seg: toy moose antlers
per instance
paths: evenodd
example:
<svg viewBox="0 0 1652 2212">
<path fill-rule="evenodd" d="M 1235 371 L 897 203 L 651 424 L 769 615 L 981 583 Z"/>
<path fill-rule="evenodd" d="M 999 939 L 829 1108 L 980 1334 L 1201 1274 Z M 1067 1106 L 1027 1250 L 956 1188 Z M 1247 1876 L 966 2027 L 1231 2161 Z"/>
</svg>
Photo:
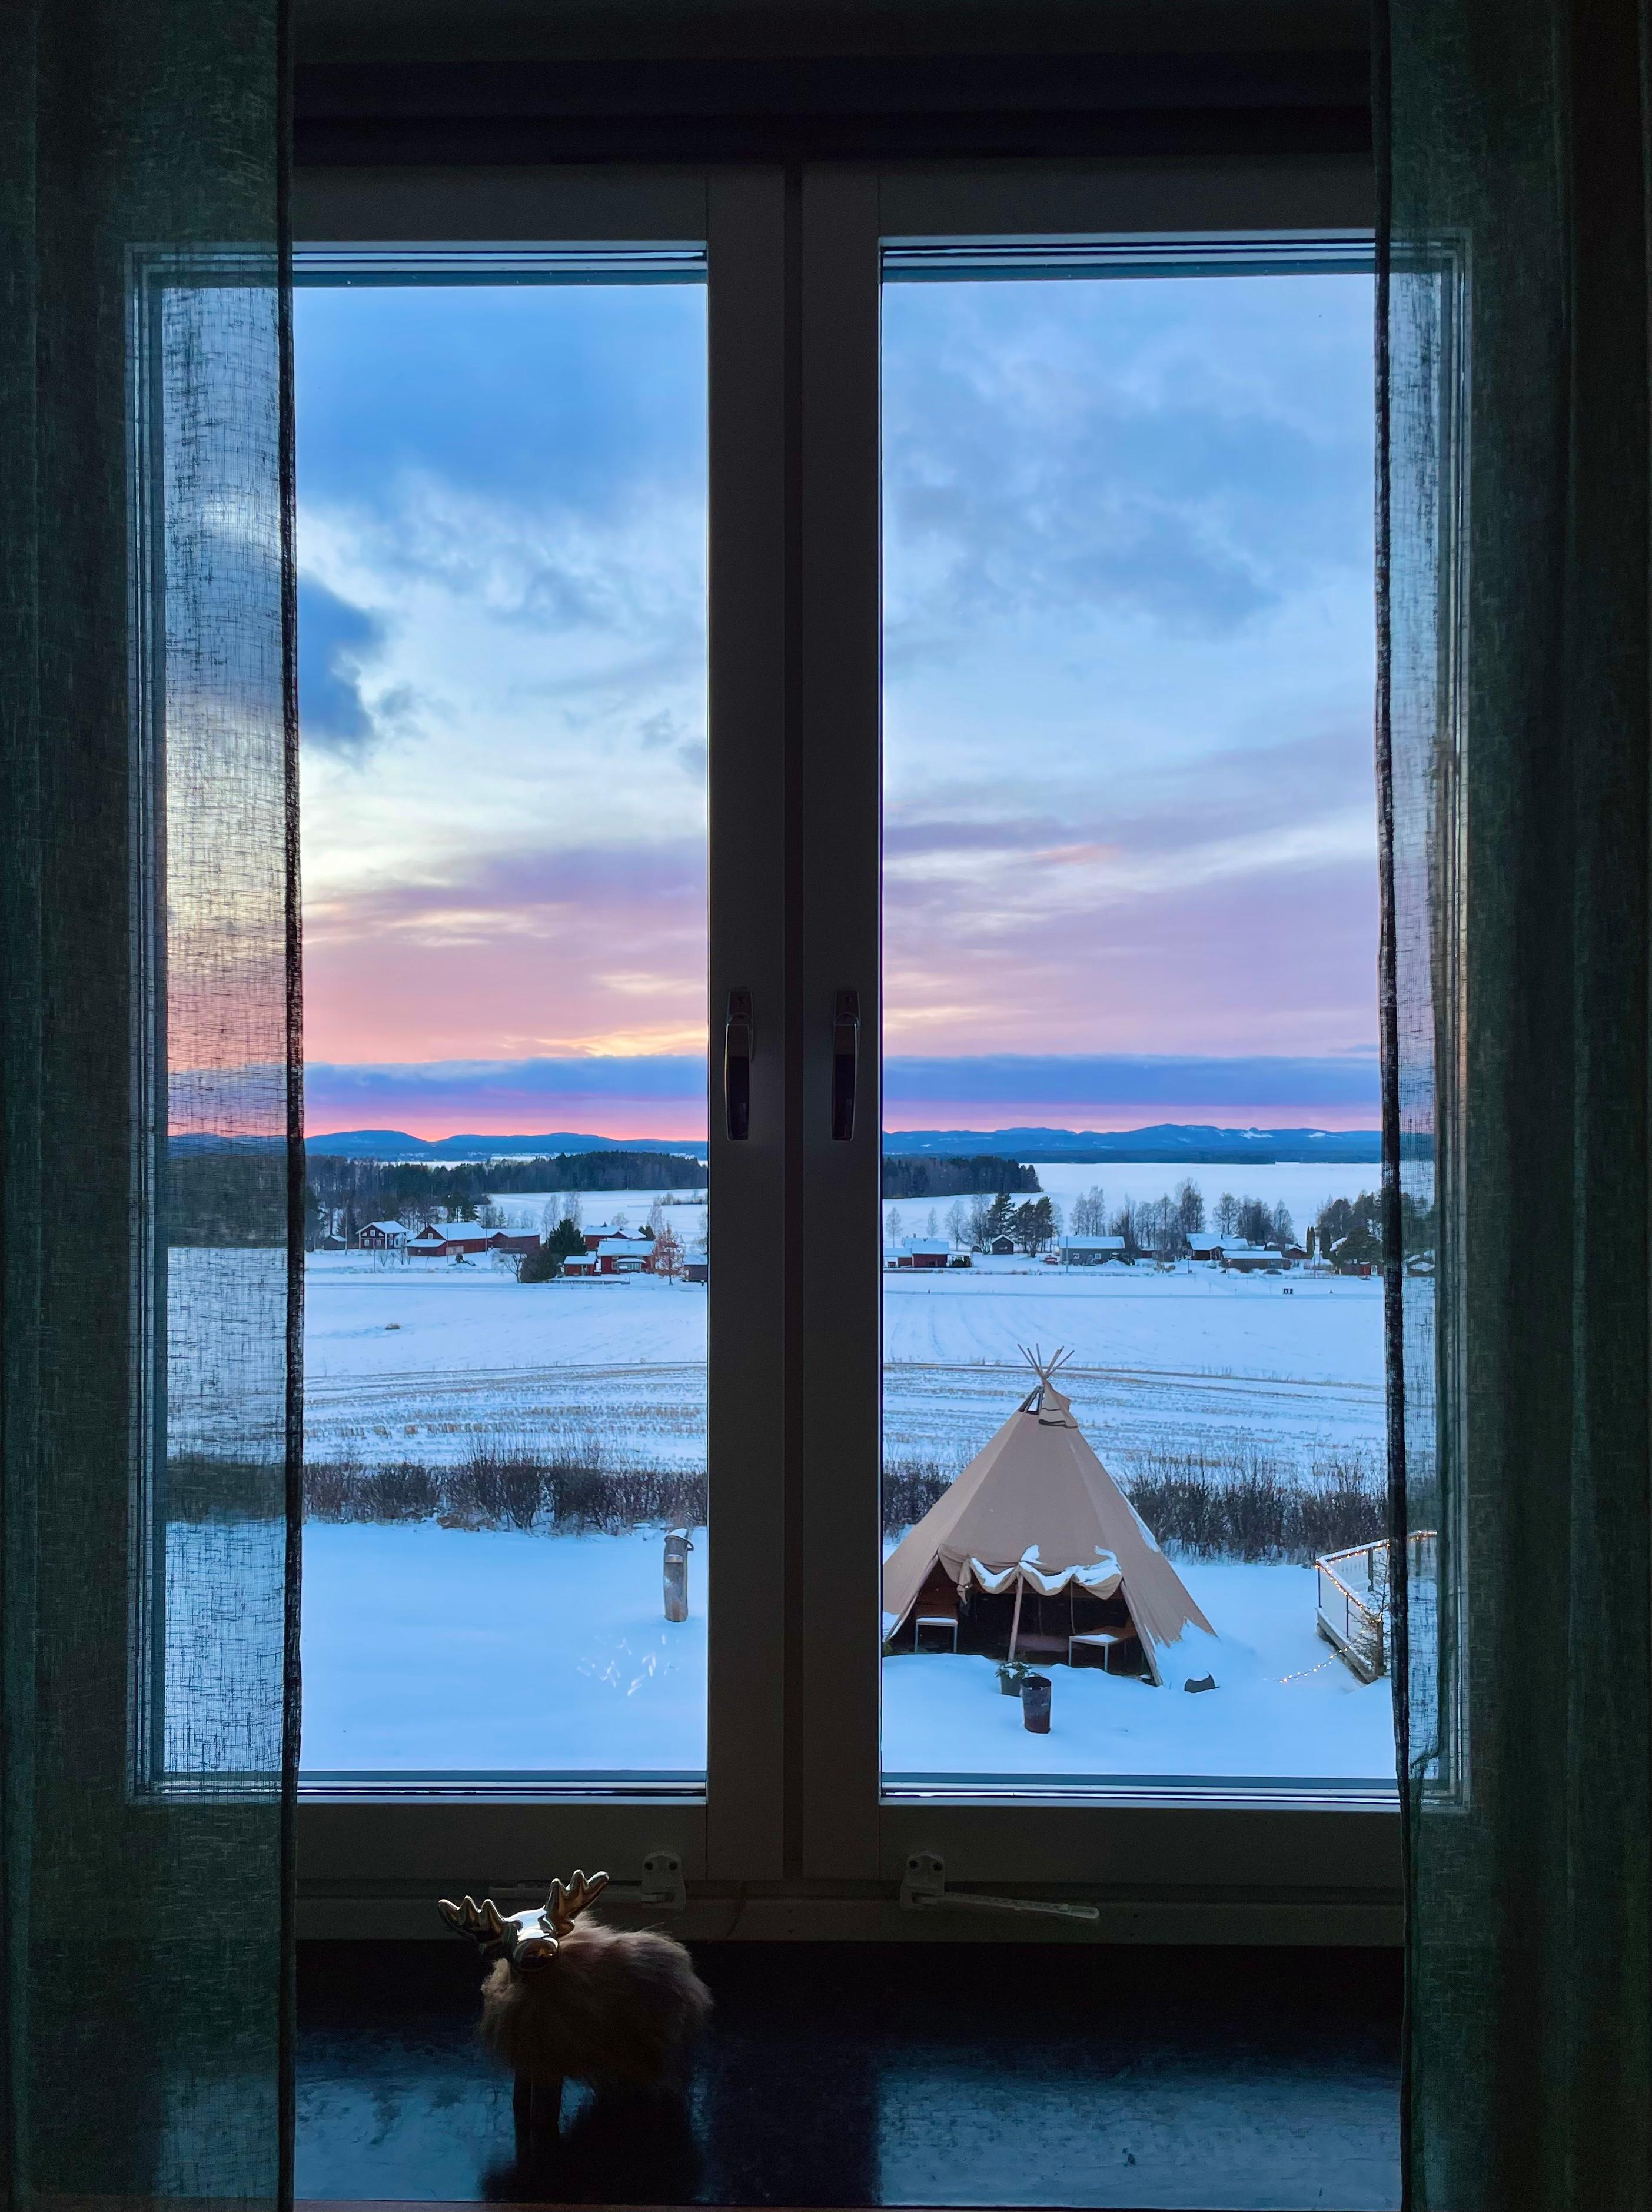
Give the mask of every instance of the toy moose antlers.
<svg viewBox="0 0 1652 2212">
<path fill-rule="evenodd" d="M 514 2112 L 519 2138 L 556 2131 L 562 2082 L 568 2078 L 598 2087 L 681 2088 L 693 2044 L 712 2002 L 682 1945 L 658 1930 L 621 1931 L 581 1916 L 608 1884 L 608 1875 L 575 1872 L 568 1884 L 553 1880 L 544 1908 L 504 1916 L 491 1899 L 440 1900 L 439 1910 L 450 1926 L 472 1936 L 492 1966 L 483 1986 L 481 2033 L 489 2048 L 513 2071 Z"/>
</svg>

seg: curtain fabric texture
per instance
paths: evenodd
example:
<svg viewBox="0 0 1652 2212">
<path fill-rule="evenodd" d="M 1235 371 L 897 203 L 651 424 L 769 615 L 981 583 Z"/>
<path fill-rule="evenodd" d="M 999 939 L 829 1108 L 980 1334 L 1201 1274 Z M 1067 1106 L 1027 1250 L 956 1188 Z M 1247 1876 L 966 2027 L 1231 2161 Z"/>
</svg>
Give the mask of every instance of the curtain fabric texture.
<svg viewBox="0 0 1652 2212">
<path fill-rule="evenodd" d="M 1378 768 L 1388 829 L 1384 893 L 1394 1506 L 1409 1572 L 1397 1577 L 1396 1695 L 1408 1859 L 1407 2203 L 1437 2212 L 1648 2203 L 1652 2196 L 1649 1893 L 1648 1115 L 1649 422 L 1646 27 L 1636 0 L 1382 0 L 1377 22 L 1382 638 Z"/>
<path fill-rule="evenodd" d="M 9 0 L 0 14 L 0 2166 L 6 2202 L 290 2199 L 291 1814 L 297 1758 L 296 1287 L 288 1254 L 298 1148 L 288 295 L 284 284 L 284 37 L 278 0 Z"/>
</svg>

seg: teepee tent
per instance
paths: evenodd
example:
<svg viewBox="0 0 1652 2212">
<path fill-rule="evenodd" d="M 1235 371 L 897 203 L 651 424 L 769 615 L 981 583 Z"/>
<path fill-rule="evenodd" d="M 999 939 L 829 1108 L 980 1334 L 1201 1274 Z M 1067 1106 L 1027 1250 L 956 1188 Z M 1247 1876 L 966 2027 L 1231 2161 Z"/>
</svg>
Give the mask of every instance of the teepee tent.
<svg viewBox="0 0 1652 2212">
<path fill-rule="evenodd" d="M 1063 1361 L 1060 1352 L 1048 1363 L 1029 1352 L 1038 1382 L 1014 1413 L 890 1554 L 884 1571 L 884 1627 L 886 1649 L 916 1650 L 926 1632 L 951 1631 L 952 1649 L 1002 1656 L 1100 1664 L 1115 1671 L 1147 1674 L 1156 1684 L 1187 1671 L 1174 1661 L 1193 1656 L 1184 1632 L 1214 1633 L 1175 1570 L 1087 1442 L 1053 1376 Z"/>
</svg>

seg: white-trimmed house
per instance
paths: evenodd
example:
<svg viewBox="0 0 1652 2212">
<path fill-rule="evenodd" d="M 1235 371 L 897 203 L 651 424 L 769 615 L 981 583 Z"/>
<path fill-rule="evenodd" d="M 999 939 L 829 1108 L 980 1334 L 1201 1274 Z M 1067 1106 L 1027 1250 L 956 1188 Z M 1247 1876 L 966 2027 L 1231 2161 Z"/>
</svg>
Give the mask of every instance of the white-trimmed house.
<svg viewBox="0 0 1652 2212">
<path fill-rule="evenodd" d="M 525 1255 L 538 1250 L 541 1241 L 538 1232 L 511 1232 L 499 1229 L 489 1229 L 478 1223 L 459 1221 L 441 1224 L 426 1224 L 406 1246 L 409 1256 L 424 1259 L 449 1259 L 496 1253 Z"/>
<path fill-rule="evenodd" d="M 1219 1254 L 1219 1263 L 1224 1270 L 1244 1273 L 1283 1272 L 1289 1264 L 1283 1252 L 1274 1247 L 1253 1245 L 1242 1238 L 1224 1239 Z"/>
<path fill-rule="evenodd" d="M 1057 1239 L 1056 1263 L 1064 1266 L 1093 1266 L 1127 1259 L 1124 1237 L 1082 1234 L 1061 1234 Z"/>
<path fill-rule="evenodd" d="M 580 1231 L 587 1252 L 597 1253 L 604 1243 L 619 1241 L 634 1244 L 653 1243 L 652 1235 L 647 1227 L 634 1231 L 612 1224 L 604 1223 L 582 1227 Z"/>
<path fill-rule="evenodd" d="M 399 1248 L 409 1243 L 409 1231 L 403 1224 L 391 1219 L 370 1222 L 359 1231 L 356 1240 L 358 1248 L 366 1250 L 382 1250 Z"/>
<path fill-rule="evenodd" d="M 653 1241 L 648 1238 L 634 1239 L 621 1233 L 603 1239 L 595 1248 L 596 1272 L 604 1276 L 640 1273 L 649 1270 L 653 1251 Z"/>
<path fill-rule="evenodd" d="M 949 1265 L 952 1255 L 952 1247 L 947 1239 L 914 1237 L 906 1238 L 894 1249 L 893 1259 L 897 1270 L 943 1270 Z"/>
</svg>

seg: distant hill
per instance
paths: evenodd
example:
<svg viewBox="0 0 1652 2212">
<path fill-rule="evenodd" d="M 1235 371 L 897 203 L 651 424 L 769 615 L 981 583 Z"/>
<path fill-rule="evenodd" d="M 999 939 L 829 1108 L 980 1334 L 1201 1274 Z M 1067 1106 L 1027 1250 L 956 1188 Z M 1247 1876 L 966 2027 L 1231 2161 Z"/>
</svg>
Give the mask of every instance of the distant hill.
<svg viewBox="0 0 1652 2212">
<path fill-rule="evenodd" d="M 900 1131 L 885 1134 L 884 1152 L 902 1157 L 987 1155 L 1048 1163 L 1155 1163 L 1170 1164 L 1265 1164 L 1282 1163 L 1380 1163 L 1382 1133 L 1377 1130 L 1323 1132 L 1309 1128 L 1236 1129 L 1207 1125 L 1162 1124 L 1122 1132 L 1082 1132 L 1029 1127 L 988 1131 Z"/>
<path fill-rule="evenodd" d="M 1382 1157 L 1379 1130 L 1319 1131 L 1309 1127 L 1241 1129 L 1207 1125 L 1160 1124 L 1127 1131 L 1100 1132 L 1022 1127 L 995 1130 L 902 1130 L 885 1134 L 884 1152 L 905 1158 L 970 1156 L 1080 1164 L 1114 1161 L 1190 1165 L 1329 1162 L 1376 1164 Z M 306 1146 L 310 1155 L 372 1161 L 483 1162 L 513 1158 L 617 1152 L 677 1152 L 705 1160 L 708 1147 L 699 1140 L 623 1139 L 568 1132 L 531 1135 L 457 1134 L 440 1139 L 420 1139 L 396 1130 L 354 1130 L 308 1137 Z"/>
<path fill-rule="evenodd" d="M 306 1151 L 313 1155 L 370 1160 L 479 1162 L 519 1156 L 543 1157 L 580 1152 L 680 1152 L 704 1159 L 707 1148 L 702 1141 L 650 1139 L 624 1139 L 567 1132 L 530 1135 L 458 1134 L 437 1140 L 422 1139 L 395 1130 L 355 1130 L 307 1136 Z"/>
</svg>

